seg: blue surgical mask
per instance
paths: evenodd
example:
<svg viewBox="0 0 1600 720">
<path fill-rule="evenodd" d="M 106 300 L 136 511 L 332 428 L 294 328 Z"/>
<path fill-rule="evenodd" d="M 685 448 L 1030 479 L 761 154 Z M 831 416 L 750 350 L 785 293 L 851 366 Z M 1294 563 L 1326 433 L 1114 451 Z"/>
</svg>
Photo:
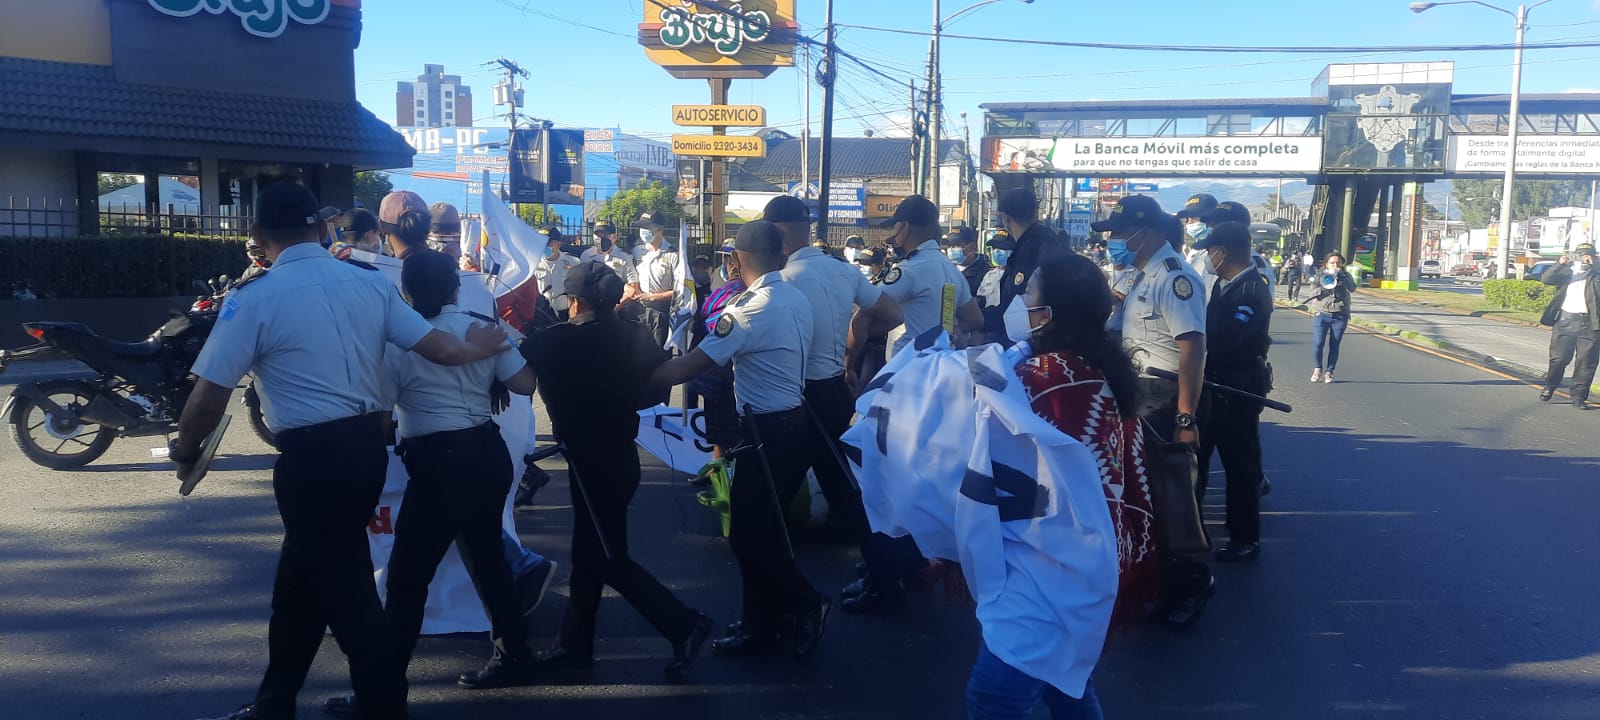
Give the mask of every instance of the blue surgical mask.
<svg viewBox="0 0 1600 720">
<path fill-rule="evenodd" d="M 1186 225 L 1186 233 L 1196 241 L 1203 240 L 1211 234 L 1212 228 L 1208 225 L 1204 223 L 1195 223 Z"/>
<path fill-rule="evenodd" d="M 966 257 L 964 248 L 956 247 L 946 248 L 946 254 L 952 262 L 959 264 L 964 262 Z"/>
<path fill-rule="evenodd" d="M 546 258 L 552 260 L 556 258 L 559 253 L 559 249 L 555 247 L 547 247 L 546 252 Z"/>
<path fill-rule="evenodd" d="M 1012 253 L 1012 250 L 998 249 L 997 250 L 993 250 L 991 254 L 993 262 L 998 266 L 1005 266 L 1007 263 Z"/>
<path fill-rule="evenodd" d="M 1106 248 L 1108 256 L 1111 261 L 1114 265 L 1129 265 L 1135 255 L 1129 251 L 1126 239 L 1113 238 L 1107 241 Z"/>
</svg>

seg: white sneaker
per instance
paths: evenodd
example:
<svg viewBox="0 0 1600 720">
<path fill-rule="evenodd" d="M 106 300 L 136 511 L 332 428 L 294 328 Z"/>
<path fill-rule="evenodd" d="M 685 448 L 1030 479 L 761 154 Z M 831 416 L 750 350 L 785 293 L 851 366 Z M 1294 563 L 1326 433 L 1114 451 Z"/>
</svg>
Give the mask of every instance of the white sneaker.
<svg viewBox="0 0 1600 720">
<path fill-rule="evenodd" d="M 1318 369 L 1314 369 L 1309 382 L 1316 383 L 1322 381 L 1323 374 L 1321 368 L 1316 368 Z"/>
<path fill-rule="evenodd" d="M 1335 381 L 1334 377 L 1331 371 L 1323 373 L 1322 382 L 1326 384 L 1333 384 Z"/>
</svg>

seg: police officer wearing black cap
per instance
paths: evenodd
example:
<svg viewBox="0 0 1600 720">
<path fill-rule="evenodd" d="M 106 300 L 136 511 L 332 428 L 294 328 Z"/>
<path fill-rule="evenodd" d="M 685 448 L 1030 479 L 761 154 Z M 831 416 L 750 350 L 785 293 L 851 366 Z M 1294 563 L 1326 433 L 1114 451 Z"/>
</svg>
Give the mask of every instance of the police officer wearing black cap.
<svg viewBox="0 0 1600 720">
<path fill-rule="evenodd" d="M 1037 196 L 1027 188 L 1014 188 L 1004 193 L 996 207 L 1004 228 L 1017 244 L 1009 259 L 1007 272 L 1001 285 L 1000 307 L 1004 309 L 1016 298 L 1025 293 L 1028 281 L 1037 266 L 1045 248 L 1060 243 L 1060 237 L 1039 222 L 1039 205 Z"/>
<path fill-rule="evenodd" d="M 192 370 L 198 378 L 179 422 L 179 436 L 169 457 L 178 464 L 180 478 L 190 477 L 202 442 L 218 425 L 240 377 L 253 372 L 268 425 L 275 431 L 279 454 L 272 477 L 285 534 L 273 591 L 267 669 L 254 703 L 225 716 L 231 720 L 294 718 L 297 696 L 327 629 L 331 628 L 349 659 L 352 684 L 366 718 L 404 718 L 406 686 L 376 589 L 366 529 L 385 482 L 387 460 L 381 368 L 386 347 L 391 344 L 442 365 L 461 365 L 492 357 L 507 346 L 503 330 L 475 325 L 465 331 L 465 341 L 433 327 L 402 300 L 395 286 L 384 276 L 337 260 L 318 245 L 322 230 L 316 197 L 302 185 L 280 183 L 267 187 L 257 198 L 253 235 L 274 265 L 255 281 L 234 290 L 223 303 L 216 325 Z"/>
<path fill-rule="evenodd" d="M 787 503 L 804 482 L 809 424 L 802 407 L 806 361 L 812 340 L 813 316 L 804 294 L 781 278 L 785 258 L 781 231 L 771 222 L 757 221 L 741 226 L 735 243 L 742 276 L 750 288 L 725 308 L 712 334 L 687 355 L 670 360 L 651 375 L 652 383 L 677 385 L 720 364 L 733 361 L 735 386 L 746 426 L 746 448 L 736 455 L 729 538 L 743 578 L 743 619 L 712 644 L 713 652 L 732 656 L 776 650 L 780 628 L 793 622 L 796 655 L 805 655 L 815 648 L 823 633 L 831 603 L 814 589 L 795 561 L 784 521 Z M 751 429 L 758 431 L 760 443 L 752 445 Z"/>
<path fill-rule="evenodd" d="M 1226 221 L 1215 226 L 1207 237 L 1196 242 L 1195 248 L 1207 254 L 1219 277 L 1211 293 L 1206 311 L 1206 380 L 1262 396 L 1268 392 L 1267 354 L 1271 343 L 1269 331 L 1273 300 L 1264 277 L 1251 261 L 1251 238 L 1247 224 Z M 1259 431 L 1261 403 L 1224 392 L 1212 392 L 1199 451 L 1200 481 L 1196 497 L 1204 499 L 1212 452 L 1220 454 L 1226 474 L 1226 524 L 1231 541 L 1216 553 L 1217 561 L 1232 562 L 1257 559 L 1259 552 L 1261 486 L 1264 482 Z"/>
<path fill-rule="evenodd" d="M 1177 215 L 1184 223 L 1185 234 L 1197 242 L 1205 237 L 1218 225 L 1225 222 L 1243 223 L 1247 228 L 1251 222 L 1250 211 L 1241 203 L 1230 201 L 1217 202 L 1210 194 L 1199 194 L 1190 198 L 1188 205 Z M 1201 276 L 1208 294 L 1218 274 L 1210 265 L 1209 257 L 1196 246 L 1191 249 L 1188 260 Z M 1268 284 L 1269 291 L 1276 293 L 1276 279 L 1267 260 L 1261 257 L 1252 245 L 1250 252 L 1252 264 Z"/>
<path fill-rule="evenodd" d="M 977 233 L 972 227 L 962 225 L 947 232 L 940 241 L 944 252 L 958 268 L 969 283 L 970 292 L 975 296 L 984 277 L 992 267 L 989 258 L 979 251 L 977 244 Z"/>
<path fill-rule="evenodd" d="M 571 303 L 572 320 L 543 330 L 523 344 L 551 419 L 555 436 L 564 445 L 571 468 L 569 487 L 574 513 L 569 600 L 556 646 L 540 654 L 535 664 L 542 670 L 586 668 L 593 664 L 596 618 L 604 586 L 610 586 L 673 645 L 673 659 L 665 671 L 674 680 L 686 674 L 713 628 L 710 619 L 686 606 L 628 554 L 627 511 L 641 481 L 641 467 L 635 441 L 639 424 L 637 410 L 648 404 L 647 375 L 660 365 L 650 339 L 639 326 L 619 319 L 614 311 L 625 289 L 621 279 L 600 263 L 579 263 L 564 279 L 564 290 Z M 594 384 L 590 367 L 572 362 L 573 358 L 608 358 L 610 381 Z"/>
<path fill-rule="evenodd" d="M 938 211 L 931 201 L 921 196 L 914 195 L 901 202 L 892 217 L 882 222 L 881 227 L 892 228 L 896 246 L 911 249 L 902 261 L 886 274 L 883 289 L 888 296 L 900 305 L 904 318 L 904 331 L 893 343 L 892 353 L 905 348 L 919 335 L 942 326 L 944 319 L 946 286 L 952 289 L 955 313 L 952 340 L 959 348 L 986 340 L 982 334 L 984 319 L 965 277 L 939 251 L 939 228 Z"/>
<path fill-rule="evenodd" d="M 983 314 L 985 334 L 989 342 L 999 342 L 1007 340 L 1003 322 L 1002 287 L 1008 274 L 1010 259 L 1017 245 L 1007 230 L 998 229 L 987 243 L 992 266 L 985 274 L 974 294 L 978 300 Z"/>
<path fill-rule="evenodd" d="M 1091 224 L 1093 232 L 1109 232 L 1108 253 L 1113 264 L 1130 268 L 1132 276 L 1117 313 L 1122 340 L 1136 369 L 1141 372 L 1140 413 L 1163 440 L 1198 445 L 1206 350 L 1206 307 L 1200 278 L 1167 241 L 1172 220 L 1153 198 L 1133 194 L 1120 200 L 1108 218 Z M 1167 622 L 1183 627 L 1199 619 L 1214 583 L 1203 561 L 1181 559 L 1169 566 L 1169 582 L 1174 594 Z M 1142 375 L 1143 370 L 1151 367 L 1177 374 L 1176 382 Z"/>
</svg>

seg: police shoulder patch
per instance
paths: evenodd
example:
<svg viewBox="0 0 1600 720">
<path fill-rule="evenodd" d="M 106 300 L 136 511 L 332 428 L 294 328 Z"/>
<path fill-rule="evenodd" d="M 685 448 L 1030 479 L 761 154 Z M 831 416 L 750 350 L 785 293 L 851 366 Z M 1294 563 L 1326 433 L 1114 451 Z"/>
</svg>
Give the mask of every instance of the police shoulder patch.
<svg viewBox="0 0 1600 720">
<path fill-rule="evenodd" d="M 1194 293 L 1194 286 L 1190 279 L 1186 276 L 1180 274 L 1174 278 L 1173 285 L 1174 294 L 1181 300 L 1188 300 L 1192 298 Z"/>
<path fill-rule="evenodd" d="M 1179 270 L 1181 266 L 1180 262 L 1177 258 L 1169 257 L 1164 260 L 1164 265 L 1167 271 L 1171 272 L 1175 272 Z"/>
<path fill-rule="evenodd" d="M 894 284 L 901 278 L 902 274 L 900 267 L 894 267 L 887 271 L 884 276 L 884 284 Z"/>
<path fill-rule="evenodd" d="M 715 324 L 714 331 L 715 336 L 719 338 L 725 338 L 730 334 L 734 326 L 734 320 L 731 314 L 724 312 L 719 317 Z"/>
<path fill-rule="evenodd" d="M 1026 278 L 1023 272 L 1019 271 L 1014 275 L 1013 280 L 1013 284 L 1020 286 L 1025 284 Z"/>
</svg>

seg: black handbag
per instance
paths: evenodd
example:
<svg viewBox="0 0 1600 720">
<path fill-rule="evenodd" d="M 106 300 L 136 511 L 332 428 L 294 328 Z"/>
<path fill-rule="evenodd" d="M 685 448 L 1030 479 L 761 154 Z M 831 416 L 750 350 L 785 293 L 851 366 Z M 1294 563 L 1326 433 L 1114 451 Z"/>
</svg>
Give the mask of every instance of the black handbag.
<svg viewBox="0 0 1600 720">
<path fill-rule="evenodd" d="M 1148 468 L 1151 473 L 1150 484 L 1157 525 L 1166 548 L 1175 555 L 1184 556 L 1204 555 L 1211 551 L 1211 545 L 1202 517 L 1196 493 L 1199 469 L 1194 445 L 1187 443 L 1171 442 L 1161 437 L 1147 421 L 1141 420 L 1145 430 Z"/>
</svg>

